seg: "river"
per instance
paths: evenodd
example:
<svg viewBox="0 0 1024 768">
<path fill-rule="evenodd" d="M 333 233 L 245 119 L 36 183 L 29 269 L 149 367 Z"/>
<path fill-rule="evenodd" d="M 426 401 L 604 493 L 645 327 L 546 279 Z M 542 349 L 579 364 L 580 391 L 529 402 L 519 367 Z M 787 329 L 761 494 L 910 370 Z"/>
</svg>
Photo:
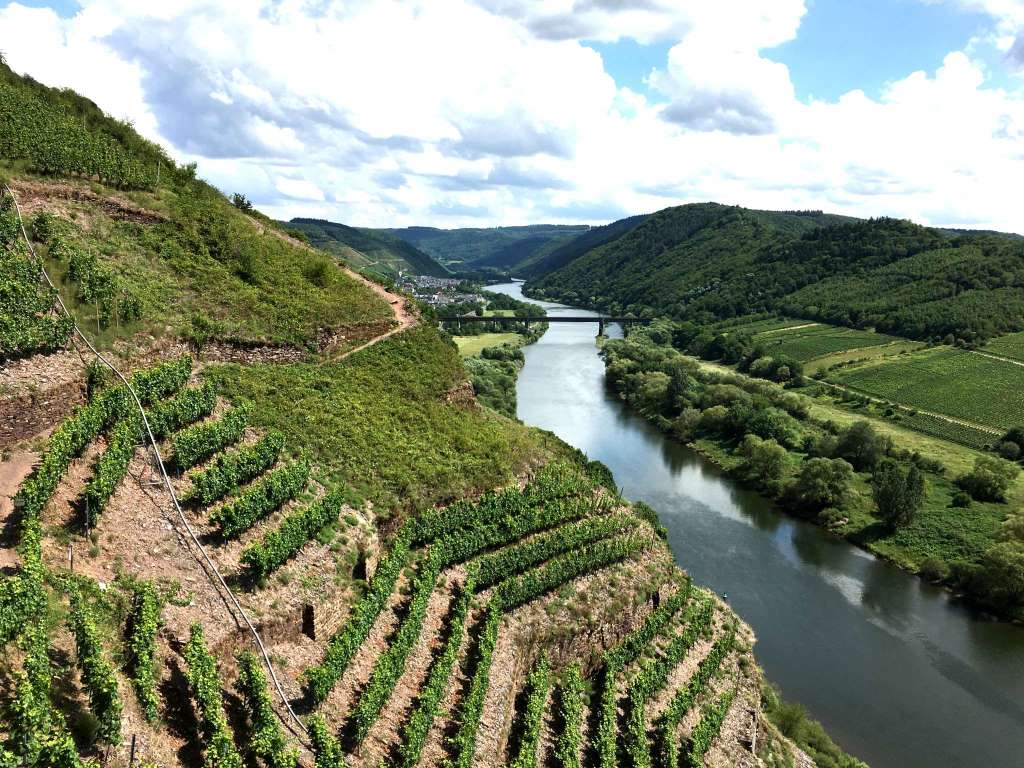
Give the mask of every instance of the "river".
<svg viewBox="0 0 1024 768">
<path fill-rule="evenodd" d="M 877 768 L 908 768 L 1024 766 L 1024 629 L 978 619 L 944 592 L 813 526 L 780 513 L 771 501 L 743 488 L 693 451 L 671 440 L 621 404 L 603 385 L 603 365 L 595 344 L 596 324 L 552 324 L 539 342 L 525 349 L 526 362 L 517 385 L 519 419 L 550 431 L 610 467 L 626 498 L 645 501 L 658 511 L 679 565 L 703 584 L 726 596 L 732 607 L 757 632 L 756 658 L 786 698 L 802 703 L 842 747 Z M 507 283 L 488 289 L 522 299 L 521 283 Z M 560 305 L 532 300 L 552 313 L 594 314 Z"/>
</svg>

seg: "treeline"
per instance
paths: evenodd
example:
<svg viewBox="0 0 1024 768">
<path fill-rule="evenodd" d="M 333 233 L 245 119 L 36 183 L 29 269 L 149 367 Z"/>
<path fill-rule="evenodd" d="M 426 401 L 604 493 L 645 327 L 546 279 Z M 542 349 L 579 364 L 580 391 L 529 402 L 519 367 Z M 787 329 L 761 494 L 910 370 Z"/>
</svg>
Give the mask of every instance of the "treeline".
<svg viewBox="0 0 1024 768">
<path fill-rule="evenodd" d="M 911 338 L 976 343 L 995 335 L 1024 328 L 1024 240 L 998 235 L 963 235 L 922 227 L 906 221 L 886 218 L 858 221 L 809 212 L 801 214 L 764 212 L 706 204 L 665 209 L 613 241 L 585 253 L 561 269 L 530 283 L 531 295 L 594 307 L 615 314 L 664 315 L 701 324 L 761 312 L 772 312 L 859 328 L 870 328 Z"/>
<path fill-rule="evenodd" d="M 974 469 L 951 478 L 941 463 L 900 448 L 865 421 L 844 427 L 812 417 L 805 397 L 770 384 L 742 376 L 710 373 L 670 346 L 671 323 L 657 322 L 622 339 L 609 341 L 604 348 L 607 381 L 623 400 L 662 429 L 682 441 L 708 448 L 724 467 L 795 514 L 808 518 L 884 553 L 933 580 L 962 589 L 988 608 L 1012 616 L 1024 610 L 1024 517 L 1013 517 L 1000 531 L 984 521 L 1006 516 L 999 508 L 985 507 L 965 516 L 957 507 L 1004 504 L 1021 468 L 993 455 L 978 455 Z"/>
</svg>

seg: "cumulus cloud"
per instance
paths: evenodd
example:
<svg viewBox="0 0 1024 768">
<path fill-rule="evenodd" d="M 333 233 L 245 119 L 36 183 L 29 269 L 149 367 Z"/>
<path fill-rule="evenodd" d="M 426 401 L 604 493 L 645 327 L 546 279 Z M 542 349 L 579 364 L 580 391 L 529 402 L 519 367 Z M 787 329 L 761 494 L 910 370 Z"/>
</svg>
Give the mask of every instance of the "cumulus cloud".
<svg viewBox="0 0 1024 768">
<path fill-rule="evenodd" d="M 72 18 L 14 3 L 0 9 L 0 46 L 13 67 L 52 85 L 73 87 L 168 148 L 179 161 L 198 161 L 200 173 L 227 192 L 241 191 L 274 217 L 317 216 L 365 226 L 518 224 L 545 221 L 592 223 L 702 199 L 765 208 L 822 208 L 855 215 L 898 215 L 932 223 L 1020 229 L 1016 189 L 1024 170 L 1024 82 L 998 87 L 970 49 L 952 52 L 935 70 L 901 73 L 877 98 L 855 90 L 835 100 L 804 103 L 795 96 L 788 68 L 772 59 L 771 48 L 796 37 L 807 8 L 804 0 L 351 0 L 168 0 L 159 4 L 119 0 L 85 0 Z M 618 86 L 589 41 L 668 42 L 668 54 L 641 92 Z M 991 18 L 992 43 L 1008 61 L 1024 66 L 1024 4 L 1018 0 L 938 0 L 980 10 Z"/>
</svg>

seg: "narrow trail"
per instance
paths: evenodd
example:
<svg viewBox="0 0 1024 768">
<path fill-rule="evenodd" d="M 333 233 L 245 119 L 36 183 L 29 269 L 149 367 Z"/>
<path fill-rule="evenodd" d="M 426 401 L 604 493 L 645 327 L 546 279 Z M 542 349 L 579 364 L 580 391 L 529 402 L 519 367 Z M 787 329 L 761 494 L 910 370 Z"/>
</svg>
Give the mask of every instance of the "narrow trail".
<svg viewBox="0 0 1024 768">
<path fill-rule="evenodd" d="M 977 350 L 970 350 L 971 353 L 982 357 L 1019 366 L 1024 368 L 1024 361 L 1022 361 L 989 352 Z"/>
</svg>

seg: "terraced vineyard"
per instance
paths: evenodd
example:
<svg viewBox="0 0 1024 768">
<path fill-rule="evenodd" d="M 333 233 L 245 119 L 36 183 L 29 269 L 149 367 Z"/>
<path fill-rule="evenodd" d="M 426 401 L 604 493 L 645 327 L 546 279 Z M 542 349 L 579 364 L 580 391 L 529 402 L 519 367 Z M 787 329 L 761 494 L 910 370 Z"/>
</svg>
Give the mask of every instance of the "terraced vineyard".
<svg viewBox="0 0 1024 768">
<path fill-rule="evenodd" d="M 836 374 L 835 381 L 854 390 L 903 405 L 943 414 L 996 430 L 1005 430 L 1024 422 L 1024 391 L 1020 386 L 1024 369 L 1015 364 L 948 347 L 940 347 L 889 360 L 844 370 Z"/>
<path fill-rule="evenodd" d="M 110 604 L 85 566 L 78 566 L 76 582 L 44 581 L 42 522 L 49 519 L 71 476 L 91 464 L 98 477 L 111 450 L 117 452 L 116 468 L 105 482 L 106 512 L 89 517 L 101 545 L 117 543 L 108 526 L 118 526 L 132 481 L 141 470 L 141 436 L 123 389 L 102 390 L 53 434 L 41 465 L 23 484 L 22 569 L 0 587 L 0 642 L 17 641 L 26 653 L 17 694 L 38 711 L 13 725 L 5 749 L 24 758 L 63 748 L 71 766 L 94 749 L 122 749 L 140 727 L 158 729 L 170 706 L 164 698 L 169 663 L 178 667 L 197 716 L 199 745 L 208 763 L 235 767 L 250 755 L 275 766 L 291 766 L 312 748 L 318 765 L 499 765 L 573 764 L 603 743 L 606 755 L 648 755 L 648 765 L 663 763 L 655 737 L 671 697 L 686 689 L 692 707 L 720 725 L 719 693 L 735 686 L 738 659 L 721 652 L 723 638 L 733 636 L 731 614 L 675 571 L 666 547 L 648 522 L 573 465 L 555 462 L 538 471 L 531 481 L 409 518 L 391 534 L 366 589 L 331 634 L 319 634 L 311 666 L 280 669 L 295 708 L 306 712 L 311 742 L 289 720 L 258 656 L 247 652 L 237 658 L 241 713 L 226 692 L 236 666 L 223 661 L 223 628 L 200 620 L 164 587 L 129 578 L 116 591 L 127 610 L 119 639 L 101 628 Z M 220 569 L 236 580 L 249 611 L 257 612 L 281 591 L 275 573 L 313 547 L 350 507 L 344 489 L 326 490 L 314 466 L 292 459 L 277 433 L 260 433 L 233 423 L 245 409 L 230 408 L 208 387 L 187 388 L 192 362 L 184 357 L 132 378 L 167 449 L 204 459 L 173 481 L 190 505 L 185 511 Z M 60 601 L 64 583 L 80 585 L 68 590 L 85 695 L 101 727 L 92 746 L 75 745 L 59 712 L 49 707 L 49 683 L 33 665 L 58 633 L 31 618 L 50 592 Z M 630 713 L 629 728 L 620 733 L 614 716 L 591 734 L 586 703 L 579 697 L 587 679 L 617 683 L 599 698 L 604 711 Z M 597 626 L 621 626 L 619 650 L 575 645 L 577 635 Z M 698 723 L 677 716 L 672 732 L 680 760 Z M 240 741 L 231 726 L 240 716 L 260 738 Z M 183 639 L 174 651 L 156 633 L 164 622 Z M 120 448 L 117 429 L 125 423 L 133 427 Z M 714 733 L 700 736 L 702 749 L 715 745 Z M 714 646 L 714 671 L 701 661 Z M 642 627 L 622 637 L 638 618 Z"/>
</svg>

